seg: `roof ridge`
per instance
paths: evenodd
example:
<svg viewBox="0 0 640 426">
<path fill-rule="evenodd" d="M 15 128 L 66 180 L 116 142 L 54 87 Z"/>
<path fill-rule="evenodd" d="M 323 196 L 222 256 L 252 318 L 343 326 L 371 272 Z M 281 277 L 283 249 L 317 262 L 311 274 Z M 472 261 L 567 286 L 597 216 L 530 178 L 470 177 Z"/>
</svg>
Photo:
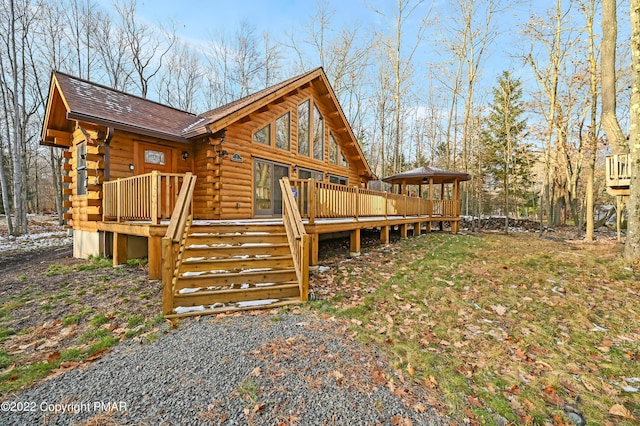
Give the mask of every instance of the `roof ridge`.
<svg viewBox="0 0 640 426">
<path fill-rule="evenodd" d="M 86 79 L 75 76 L 74 75 L 57 70 L 53 70 L 52 73 L 57 76 L 58 75 L 62 75 L 71 79 L 81 82 L 129 97 L 135 98 L 142 101 L 152 103 L 165 108 L 171 109 L 175 111 L 184 113 L 192 116 L 195 118 L 199 117 L 199 115 L 194 113 L 177 108 L 154 100 L 137 95 L 126 92 L 125 91 L 113 88 L 101 83 L 99 83 Z"/>
<path fill-rule="evenodd" d="M 214 112 L 222 110 L 236 104 L 239 104 L 248 99 L 261 95 L 253 101 L 256 101 L 268 95 L 269 93 L 294 82 L 322 69 L 322 67 L 318 67 L 314 69 L 277 83 L 270 86 L 247 95 L 241 98 L 232 101 L 197 115 L 201 117 L 208 117 L 215 114 Z"/>
</svg>

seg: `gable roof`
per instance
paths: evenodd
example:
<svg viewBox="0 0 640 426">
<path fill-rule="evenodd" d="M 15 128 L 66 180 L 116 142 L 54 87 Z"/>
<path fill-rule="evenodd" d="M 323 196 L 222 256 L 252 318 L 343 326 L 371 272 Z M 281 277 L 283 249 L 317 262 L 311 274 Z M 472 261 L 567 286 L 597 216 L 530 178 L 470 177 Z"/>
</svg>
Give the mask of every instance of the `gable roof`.
<svg viewBox="0 0 640 426">
<path fill-rule="evenodd" d="M 72 132 L 72 120 L 83 121 L 162 139 L 186 143 L 192 138 L 216 132 L 281 98 L 313 82 L 327 92 L 344 126 L 342 129 L 350 141 L 344 146 L 347 156 L 359 163 L 358 168 L 365 176 L 372 177 L 373 175 L 350 125 L 322 68 L 317 68 L 202 114 L 197 115 L 85 80 L 56 71 L 52 72 L 51 83 L 45 118 L 41 143 L 45 145 L 68 146 L 69 142 L 59 143 L 52 134 L 58 131 Z"/>
<path fill-rule="evenodd" d="M 185 129 L 201 119 L 196 115 L 146 99 L 59 72 L 55 71 L 52 73 L 50 93 L 45 121 L 45 128 L 51 128 L 50 104 L 59 97 L 64 104 L 66 111 L 65 119 L 83 121 L 129 131 L 136 133 L 179 142 L 187 142 L 182 135 Z M 47 142 L 47 137 L 43 134 L 43 141 Z"/>
<path fill-rule="evenodd" d="M 422 184 L 426 180 L 433 179 L 434 183 L 448 183 L 456 181 L 454 180 L 463 181 L 470 180 L 470 176 L 467 173 L 442 169 L 436 167 L 425 166 L 395 174 L 382 179 L 384 182 L 395 183 Z"/>
</svg>

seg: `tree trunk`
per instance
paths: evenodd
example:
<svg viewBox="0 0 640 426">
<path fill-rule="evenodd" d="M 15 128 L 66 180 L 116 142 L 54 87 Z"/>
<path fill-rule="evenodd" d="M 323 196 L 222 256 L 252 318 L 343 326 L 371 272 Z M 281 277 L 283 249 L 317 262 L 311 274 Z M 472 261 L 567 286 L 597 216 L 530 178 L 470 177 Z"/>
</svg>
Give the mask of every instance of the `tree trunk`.
<svg viewBox="0 0 640 426">
<path fill-rule="evenodd" d="M 632 64 L 632 91 L 630 107 L 631 114 L 630 121 L 630 141 L 629 139 L 631 173 L 630 192 L 628 203 L 628 214 L 627 237 L 625 247 L 625 255 L 627 259 L 633 262 L 640 260 L 640 0 L 631 0 L 631 27 L 632 33 L 631 42 Z"/>
</svg>

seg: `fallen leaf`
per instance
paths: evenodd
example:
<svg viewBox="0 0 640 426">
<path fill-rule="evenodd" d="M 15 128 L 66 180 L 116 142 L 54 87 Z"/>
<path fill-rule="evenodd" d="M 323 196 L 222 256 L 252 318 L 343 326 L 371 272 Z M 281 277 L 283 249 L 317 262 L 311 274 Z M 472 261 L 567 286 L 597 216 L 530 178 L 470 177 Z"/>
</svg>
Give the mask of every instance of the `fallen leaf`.
<svg viewBox="0 0 640 426">
<path fill-rule="evenodd" d="M 609 413 L 610 414 L 615 416 L 624 418 L 629 419 L 636 419 L 633 415 L 627 408 L 620 404 L 615 404 L 610 408 Z"/>
<path fill-rule="evenodd" d="M 400 296 L 394 293 L 393 296 L 396 300 L 401 301 L 405 300 Z"/>
<path fill-rule="evenodd" d="M 509 309 L 504 306 L 500 305 L 492 305 L 490 306 L 497 315 L 502 316 L 506 314 L 508 310 Z"/>
<path fill-rule="evenodd" d="M 255 367 L 250 374 L 252 376 L 256 377 L 260 376 L 261 372 L 261 368 L 259 367 Z"/>
<path fill-rule="evenodd" d="M 412 364 L 408 364 L 407 368 L 407 372 L 412 376 L 415 375 L 415 369 L 410 365 Z"/>
<path fill-rule="evenodd" d="M 257 413 L 263 410 L 265 406 L 265 404 L 263 403 L 259 404 L 256 404 L 253 409 L 253 412 L 256 413 Z"/>
<path fill-rule="evenodd" d="M 424 405 L 420 403 L 416 403 L 413 407 L 414 410 L 421 413 L 425 413 L 427 410 L 427 409 Z"/>
</svg>

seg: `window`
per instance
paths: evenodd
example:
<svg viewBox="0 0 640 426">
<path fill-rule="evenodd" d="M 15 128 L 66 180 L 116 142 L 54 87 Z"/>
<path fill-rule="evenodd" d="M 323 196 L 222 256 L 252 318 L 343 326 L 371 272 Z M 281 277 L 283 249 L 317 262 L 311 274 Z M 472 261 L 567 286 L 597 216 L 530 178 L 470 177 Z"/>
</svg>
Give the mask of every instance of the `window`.
<svg viewBox="0 0 640 426">
<path fill-rule="evenodd" d="M 76 153 L 77 157 L 76 162 L 77 166 L 76 181 L 76 191 L 77 195 L 86 195 L 87 191 L 87 187 L 88 179 L 87 175 L 86 148 L 86 142 L 82 142 L 76 146 Z"/>
<path fill-rule="evenodd" d="M 145 163 L 163 165 L 165 165 L 165 153 L 160 151 L 150 150 L 145 150 Z"/>
<path fill-rule="evenodd" d="M 309 106 L 311 101 L 307 100 L 298 106 L 298 153 L 302 155 L 309 155 L 310 131 L 309 125 L 310 117 L 309 119 L 310 110 Z"/>
<path fill-rule="evenodd" d="M 319 181 L 323 181 L 324 179 L 324 173 L 322 172 L 306 169 L 299 168 L 298 171 L 298 179 L 308 179 L 313 178 Z"/>
<path fill-rule="evenodd" d="M 314 123 L 313 144 L 313 158 L 319 160 L 324 160 L 324 121 L 323 117 L 321 113 L 314 103 L 314 113 L 313 118 Z"/>
<path fill-rule="evenodd" d="M 270 125 L 268 125 L 254 133 L 253 138 L 254 142 L 257 142 L 265 145 L 269 145 L 271 144 L 270 137 Z"/>
<path fill-rule="evenodd" d="M 338 164 L 338 145 L 332 133 L 330 133 L 329 137 L 330 141 L 329 152 L 329 162 L 333 164 Z"/>
<path fill-rule="evenodd" d="M 341 153 L 341 161 L 340 165 L 344 167 L 348 167 L 348 163 L 343 153 Z"/>
<path fill-rule="evenodd" d="M 290 148 L 290 114 L 288 111 L 286 114 L 280 117 L 276 121 L 276 147 L 288 151 Z"/>
<path fill-rule="evenodd" d="M 329 175 L 329 182 L 331 183 L 343 185 L 348 185 L 348 178 L 340 176 L 333 175 Z"/>
</svg>

